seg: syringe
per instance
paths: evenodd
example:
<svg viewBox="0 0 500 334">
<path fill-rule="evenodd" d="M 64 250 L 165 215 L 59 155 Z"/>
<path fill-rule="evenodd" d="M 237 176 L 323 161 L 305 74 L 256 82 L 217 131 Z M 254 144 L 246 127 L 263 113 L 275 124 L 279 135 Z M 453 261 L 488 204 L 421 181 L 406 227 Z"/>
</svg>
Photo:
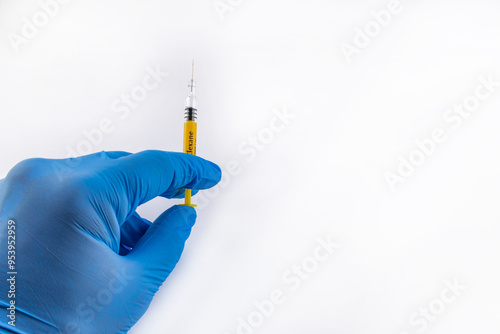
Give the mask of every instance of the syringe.
<svg viewBox="0 0 500 334">
<path fill-rule="evenodd" d="M 188 85 L 190 91 L 186 99 L 185 112 L 184 137 L 183 152 L 189 154 L 196 155 L 197 124 L 196 122 L 197 116 L 197 102 L 195 92 L 195 88 L 196 84 L 194 80 L 194 61 L 193 59 L 192 68 L 192 77 L 190 82 Z M 191 189 L 185 189 L 185 201 L 184 205 L 187 206 L 196 207 L 196 205 L 191 203 Z"/>
</svg>

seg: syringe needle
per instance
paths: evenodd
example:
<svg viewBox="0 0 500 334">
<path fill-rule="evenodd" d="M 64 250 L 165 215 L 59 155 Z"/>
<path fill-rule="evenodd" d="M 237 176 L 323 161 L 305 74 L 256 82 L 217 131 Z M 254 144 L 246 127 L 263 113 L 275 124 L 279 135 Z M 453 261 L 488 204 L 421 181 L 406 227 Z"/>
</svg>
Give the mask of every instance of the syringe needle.
<svg viewBox="0 0 500 334">
<path fill-rule="evenodd" d="M 192 61 L 192 72 L 191 87 L 191 92 L 193 92 L 194 80 L 194 58 Z"/>
</svg>

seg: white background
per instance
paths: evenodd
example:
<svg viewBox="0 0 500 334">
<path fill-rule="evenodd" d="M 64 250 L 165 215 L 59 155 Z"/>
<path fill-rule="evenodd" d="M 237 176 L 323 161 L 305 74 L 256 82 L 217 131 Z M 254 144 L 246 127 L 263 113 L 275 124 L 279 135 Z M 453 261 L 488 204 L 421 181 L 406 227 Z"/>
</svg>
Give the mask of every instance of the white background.
<svg viewBox="0 0 500 334">
<path fill-rule="evenodd" d="M 198 154 L 224 167 L 236 159 L 242 167 L 240 175 L 226 175 L 226 182 L 213 193 L 209 204 L 199 210 L 199 217 L 180 263 L 131 333 L 236 333 L 239 316 L 246 318 L 255 310 L 254 302 L 266 299 L 275 288 L 286 292 L 286 300 L 253 332 L 261 334 L 280 333 L 419 333 L 420 326 L 411 326 L 408 318 L 440 297 L 447 279 L 456 279 L 466 288 L 422 333 L 496 333 L 500 332 L 499 211 L 500 189 L 499 130 L 500 87 L 454 130 L 442 120 L 445 112 L 474 93 L 480 76 L 500 79 L 500 7 L 497 1 L 403 0 L 399 14 L 348 62 L 341 50 L 342 43 L 353 44 L 357 29 L 374 20 L 371 11 L 387 8 L 387 1 L 278 0 L 243 0 L 221 18 L 214 9 L 212 0 L 200 1 L 94 1 L 71 1 L 16 53 L 7 34 L 21 34 L 24 16 L 29 19 L 41 9 L 36 1 L 1 0 L 0 5 L 0 178 L 18 161 L 31 157 L 63 158 L 86 139 L 81 131 L 95 129 L 103 118 L 111 119 L 115 126 L 92 151 L 161 149 L 177 151 L 181 149 L 184 100 L 191 69 L 191 58 L 196 60 L 199 106 Z M 417 147 L 414 140 L 428 138 L 438 126 L 447 130 L 447 139 L 392 192 L 383 175 L 398 168 L 398 156 L 408 157 Z M 340 246 L 295 292 L 281 279 L 284 272 L 313 254 L 318 239 L 330 235 Z M 148 66 L 160 68 L 170 75 L 122 120 L 111 108 L 112 103 L 141 83 Z M 285 108 L 296 117 L 251 160 L 237 148 L 269 126 L 275 110 Z M 157 198 L 139 211 L 150 220 L 175 202 Z"/>
</svg>

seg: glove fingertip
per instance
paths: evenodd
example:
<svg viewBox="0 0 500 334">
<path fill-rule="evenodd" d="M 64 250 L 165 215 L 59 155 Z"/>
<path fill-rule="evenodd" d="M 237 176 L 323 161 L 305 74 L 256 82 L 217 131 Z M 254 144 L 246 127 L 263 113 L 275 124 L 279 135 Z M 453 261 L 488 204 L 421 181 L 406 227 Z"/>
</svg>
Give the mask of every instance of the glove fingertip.
<svg viewBox="0 0 500 334">
<path fill-rule="evenodd" d="M 196 210 L 192 207 L 183 205 L 175 205 L 161 215 L 154 223 L 161 223 L 164 221 L 181 221 L 185 223 L 188 227 L 192 227 L 196 222 L 197 214 Z"/>
</svg>

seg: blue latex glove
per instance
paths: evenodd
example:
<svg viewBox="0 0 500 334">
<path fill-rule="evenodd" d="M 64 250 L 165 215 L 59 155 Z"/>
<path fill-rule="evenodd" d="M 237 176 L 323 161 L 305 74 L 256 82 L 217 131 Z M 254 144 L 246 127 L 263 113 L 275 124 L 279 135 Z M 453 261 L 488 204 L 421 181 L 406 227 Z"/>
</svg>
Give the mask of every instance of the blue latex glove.
<svg viewBox="0 0 500 334">
<path fill-rule="evenodd" d="M 0 183 L 0 287 L 0 333 L 122 333 L 128 331 L 146 311 L 154 295 L 178 262 L 196 217 L 196 211 L 191 207 L 173 206 L 162 214 L 152 225 L 135 212 L 138 206 L 158 196 L 170 198 L 183 196 L 183 188 L 206 189 L 218 184 L 222 172 L 217 165 L 197 157 L 186 154 L 155 151 L 147 151 L 135 154 L 120 152 L 103 152 L 75 159 L 56 160 L 30 159 L 17 164 Z M 16 310 L 15 328 L 9 325 L 8 310 L 10 299 L 6 296 L 10 285 L 5 283 L 8 279 L 7 254 L 8 220 L 15 222 L 16 262 L 15 302 Z"/>
</svg>

